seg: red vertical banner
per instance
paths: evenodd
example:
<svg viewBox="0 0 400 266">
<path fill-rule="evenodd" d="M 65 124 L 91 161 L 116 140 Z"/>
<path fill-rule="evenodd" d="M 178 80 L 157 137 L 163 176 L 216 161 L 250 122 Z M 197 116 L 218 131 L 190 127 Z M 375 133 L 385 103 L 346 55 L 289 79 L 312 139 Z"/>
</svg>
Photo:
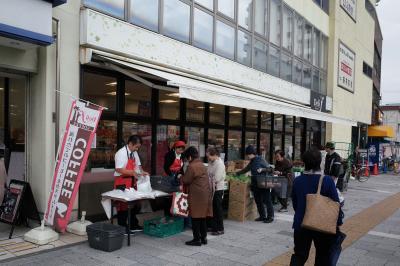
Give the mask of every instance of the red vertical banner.
<svg viewBox="0 0 400 266">
<path fill-rule="evenodd" d="M 52 188 L 45 215 L 45 220 L 48 225 L 52 225 L 58 232 L 65 232 L 79 187 L 82 175 L 86 165 L 88 157 L 98 124 L 103 108 L 99 106 L 84 102 L 76 99 L 72 103 L 64 135 L 60 146 L 53 178 Z"/>
</svg>

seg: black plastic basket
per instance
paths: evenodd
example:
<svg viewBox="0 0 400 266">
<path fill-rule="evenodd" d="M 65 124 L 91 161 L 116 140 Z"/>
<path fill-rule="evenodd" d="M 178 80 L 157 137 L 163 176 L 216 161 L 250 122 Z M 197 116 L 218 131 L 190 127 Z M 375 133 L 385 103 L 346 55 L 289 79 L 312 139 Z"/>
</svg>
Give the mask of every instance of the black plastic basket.
<svg viewBox="0 0 400 266">
<path fill-rule="evenodd" d="M 150 179 L 152 189 L 160 191 L 167 193 L 177 192 L 180 191 L 179 183 L 175 177 L 173 176 L 151 176 Z"/>
<path fill-rule="evenodd" d="M 89 245 L 92 248 L 104 251 L 111 252 L 120 249 L 122 246 L 124 238 L 125 228 L 117 225 L 113 225 L 108 223 L 94 223 L 87 226 L 86 229 L 88 237 Z"/>
</svg>

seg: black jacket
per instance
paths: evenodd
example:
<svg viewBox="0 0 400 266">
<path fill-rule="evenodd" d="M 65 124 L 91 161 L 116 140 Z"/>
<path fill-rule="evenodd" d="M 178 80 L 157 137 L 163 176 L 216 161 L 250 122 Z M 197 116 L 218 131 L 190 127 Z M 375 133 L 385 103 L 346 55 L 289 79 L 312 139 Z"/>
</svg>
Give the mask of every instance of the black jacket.
<svg viewBox="0 0 400 266">
<path fill-rule="evenodd" d="M 175 175 L 183 174 L 183 168 L 177 173 L 172 173 L 170 169 L 171 166 L 174 162 L 176 158 L 175 150 L 171 150 L 167 153 L 166 154 L 164 160 L 164 170 L 167 175 L 171 176 L 177 174 Z"/>
<path fill-rule="evenodd" d="M 265 159 L 258 155 L 257 155 L 252 159 L 251 159 L 249 163 L 245 168 L 241 170 L 236 173 L 237 175 L 244 174 L 250 171 L 251 173 L 251 184 L 252 188 L 258 187 L 257 186 L 257 176 L 266 174 L 267 168 L 269 168 L 269 164 L 265 161 Z M 257 169 L 261 169 L 260 168 L 264 170 L 262 173 L 258 173 Z"/>
<path fill-rule="evenodd" d="M 339 177 L 339 176 L 341 173 L 342 166 L 341 161 L 342 161 L 340 155 L 335 152 L 331 155 L 327 154 L 325 160 L 325 165 L 324 174 L 327 175 L 334 177 Z"/>
</svg>

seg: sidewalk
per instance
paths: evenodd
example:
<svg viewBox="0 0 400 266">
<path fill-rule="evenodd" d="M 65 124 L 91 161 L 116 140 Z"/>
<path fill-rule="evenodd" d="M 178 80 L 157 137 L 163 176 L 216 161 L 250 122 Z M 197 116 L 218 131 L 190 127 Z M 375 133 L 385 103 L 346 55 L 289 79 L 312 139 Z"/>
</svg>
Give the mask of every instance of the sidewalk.
<svg viewBox="0 0 400 266">
<path fill-rule="evenodd" d="M 268 262 L 272 263 L 274 259 L 285 253 L 290 254 L 293 244 L 291 224 L 293 215 L 293 210 L 286 214 L 277 214 L 275 223 L 265 224 L 258 222 L 239 223 L 227 220 L 225 221 L 226 231 L 225 235 L 217 237 L 209 236 L 209 245 L 200 247 L 185 247 L 184 242 L 191 239 L 191 231 L 187 231 L 179 235 L 163 239 L 153 238 L 140 234 L 133 238 L 133 243 L 131 247 L 124 246 L 121 250 L 109 253 L 93 250 L 85 243 L 70 247 L 9 261 L 5 265 L 121 265 L 262 265 Z M 397 211 L 394 215 L 380 224 L 344 251 L 340 261 L 341 265 L 394 265 L 400 265 L 400 211 Z M 372 178 L 363 184 L 353 180 L 346 195 L 346 202 L 344 210 L 347 219 L 375 204 L 395 194 L 400 191 L 400 176 L 381 175 Z"/>
</svg>

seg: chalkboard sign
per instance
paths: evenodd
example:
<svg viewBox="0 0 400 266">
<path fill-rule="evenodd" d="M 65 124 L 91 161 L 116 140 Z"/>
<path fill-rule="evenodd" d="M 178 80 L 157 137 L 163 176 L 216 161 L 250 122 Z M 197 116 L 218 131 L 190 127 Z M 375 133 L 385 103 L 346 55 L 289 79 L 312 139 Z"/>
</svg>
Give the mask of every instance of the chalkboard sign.
<svg viewBox="0 0 400 266">
<path fill-rule="evenodd" d="M 29 183 L 23 181 L 15 180 L 11 180 L 8 189 L 6 189 L 3 201 L 0 207 L 0 221 L 6 223 L 11 224 L 12 226 L 9 237 L 11 239 L 15 225 L 24 223 L 29 227 L 28 219 L 36 220 L 40 223 L 40 218 L 31 188 Z"/>
</svg>

